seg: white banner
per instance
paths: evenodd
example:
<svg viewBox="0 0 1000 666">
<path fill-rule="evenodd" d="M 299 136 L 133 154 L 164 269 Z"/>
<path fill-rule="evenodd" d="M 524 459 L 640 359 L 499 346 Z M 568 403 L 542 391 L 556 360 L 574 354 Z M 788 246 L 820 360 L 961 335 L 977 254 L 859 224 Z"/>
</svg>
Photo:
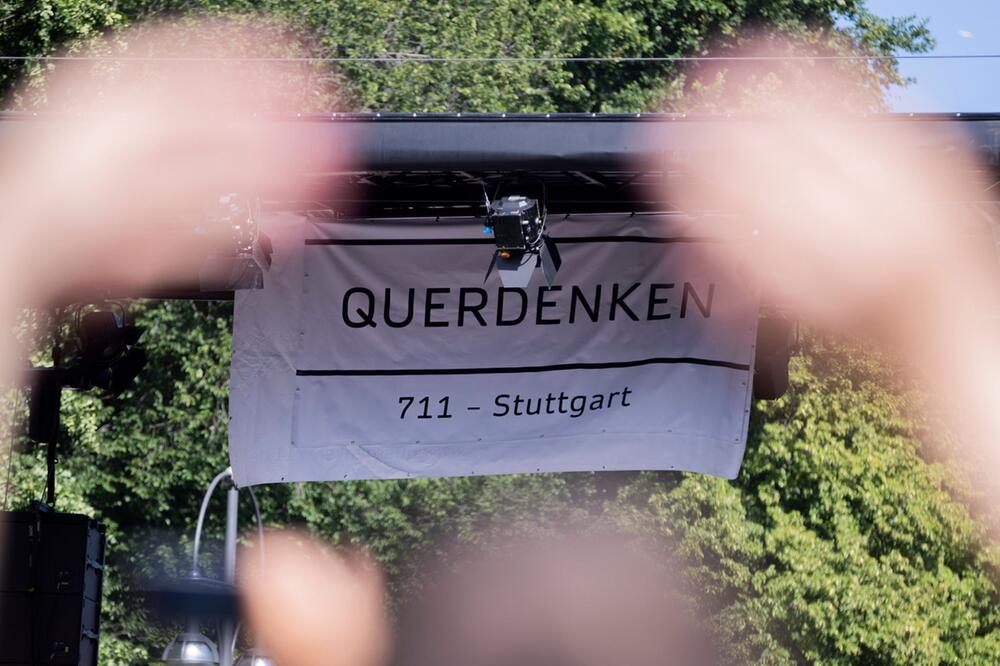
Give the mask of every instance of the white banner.
<svg viewBox="0 0 1000 666">
<path fill-rule="evenodd" d="M 479 221 L 378 220 L 318 221 L 275 215 L 263 225 L 275 242 L 274 263 L 261 290 L 237 292 L 230 402 L 230 457 L 237 483 L 472 475 L 548 471 L 682 469 L 733 478 L 739 470 L 746 442 L 758 305 L 754 286 L 733 266 L 704 260 L 706 244 L 724 241 L 688 235 L 691 224 L 680 216 L 575 215 L 548 223 L 564 262 L 553 284 L 547 287 L 540 268 L 526 289 L 504 289 L 495 271 L 483 282 L 495 247 Z"/>
</svg>

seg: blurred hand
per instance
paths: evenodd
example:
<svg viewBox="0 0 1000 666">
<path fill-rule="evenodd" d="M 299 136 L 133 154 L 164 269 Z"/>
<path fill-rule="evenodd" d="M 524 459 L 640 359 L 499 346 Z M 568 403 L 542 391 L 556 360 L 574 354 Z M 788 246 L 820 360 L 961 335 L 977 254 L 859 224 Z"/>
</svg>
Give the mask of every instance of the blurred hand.
<svg viewBox="0 0 1000 666">
<path fill-rule="evenodd" d="M 265 539 L 266 564 L 242 579 L 242 587 L 249 624 L 265 649 L 281 666 L 380 666 L 387 655 L 388 632 L 387 617 L 383 604 L 383 581 L 377 565 L 361 554 L 344 555 L 305 535 L 293 533 L 273 533 Z M 255 563 L 257 558 L 245 558 Z"/>
<path fill-rule="evenodd" d="M 973 155 L 944 149 L 918 124 L 845 115 L 834 116 L 816 104 L 816 90 L 823 91 L 819 99 L 851 98 L 851 90 L 861 84 L 830 69 L 814 68 L 810 77 L 780 86 L 780 103 L 771 104 L 762 90 L 760 108 L 780 110 L 765 117 L 718 122 L 710 144 L 690 154 L 688 186 L 670 195 L 687 211 L 722 210 L 734 215 L 733 225 L 750 241 L 750 252 L 712 256 L 712 260 L 741 261 L 771 299 L 789 307 L 806 322 L 827 330 L 863 334 L 904 358 L 908 369 L 950 417 L 949 425 L 963 437 L 967 461 L 994 471 L 1000 466 L 1000 418 L 1000 288 L 997 258 L 988 234 L 975 237 L 962 203 L 979 200 L 986 184 Z M 958 127 L 948 146 L 964 144 Z M 1000 490 L 991 480 L 987 491 Z"/>
<path fill-rule="evenodd" d="M 107 63 L 60 63 L 44 85 L 51 110 L 80 112 L 68 119 L 9 122 L 14 131 L 0 135 L 0 219 L 4 240 L 0 248 L 0 327 L 9 325 L 14 307 L 44 304 L 67 293 L 79 294 L 100 285 L 134 290 L 197 275 L 200 259 L 213 250 L 208 239 L 193 253 L 191 230 L 220 195 L 235 192 L 252 195 L 265 188 L 269 194 L 298 199 L 304 187 L 302 163 L 310 149 L 288 123 L 255 122 L 251 112 L 268 110 L 288 92 L 288 74 L 263 62 L 237 68 L 220 60 L 192 61 L 175 58 L 254 55 L 246 49 L 266 38 L 268 48 L 275 49 L 274 35 L 258 35 L 252 27 L 223 21 L 173 24 L 161 24 L 118 36 L 93 49 L 99 53 L 127 44 L 126 56 L 165 56 L 174 60 Z M 14 349 L 1 349 L 0 371 L 8 371 Z M 328 146 L 333 158 L 341 146 Z"/>
</svg>

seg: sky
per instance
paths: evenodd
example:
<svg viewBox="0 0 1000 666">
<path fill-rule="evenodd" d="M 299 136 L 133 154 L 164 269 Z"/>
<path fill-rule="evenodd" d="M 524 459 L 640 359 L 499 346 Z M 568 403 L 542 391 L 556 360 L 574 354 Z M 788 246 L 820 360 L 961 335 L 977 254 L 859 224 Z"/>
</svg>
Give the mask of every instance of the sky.
<svg viewBox="0 0 1000 666">
<path fill-rule="evenodd" d="M 1000 112 L 1000 58 L 975 60 L 904 60 L 899 63 L 904 76 L 914 77 L 917 81 L 904 89 L 893 91 L 892 107 L 895 112 Z M 868 0 L 867 4 L 874 13 L 881 16 L 901 16 L 914 15 L 929 19 L 929 27 L 937 42 L 932 54 L 1000 54 L 1000 0 Z"/>
</svg>

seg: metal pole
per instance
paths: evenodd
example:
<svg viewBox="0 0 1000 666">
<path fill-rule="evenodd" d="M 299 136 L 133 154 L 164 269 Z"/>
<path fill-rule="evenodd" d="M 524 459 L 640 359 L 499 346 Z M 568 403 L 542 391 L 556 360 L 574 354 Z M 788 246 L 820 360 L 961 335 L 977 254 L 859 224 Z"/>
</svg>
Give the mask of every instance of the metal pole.
<svg viewBox="0 0 1000 666">
<path fill-rule="evenodd" d="M 52 440 L 47 443 L 46 454 L 46 468 L 47 472 L 46 481 L 46 504 L 51 508 L 55 508 L 56 454 L 56 441 Z"/>
<path fill-rule="evenodd" d="M 192 576 L 196 577 L 200 575 L 200 567 L 199 563 L 200 549 L 205 518 L 210 500 L 216 488 L 221 481 L 226 478 L 231 478 L 232 474 L 231 468 L 228 468 L 214 477 L 210 483 L 203 498 L 199 512 L 195 530 L 192 560 Z"/>
<path fill-rule="evenodd" d="M 231 486 L 227 493 L 227 513 L 225 529 L 224 558 L 224 580 L 228 583 L 235 584 L 239 491 L 235 486 Z M 232 620 L 225 620 L 222 624 L 219 640 L 220 656 L 220 666 L 233 666 L 233 639 L 235 628 Z"/>
</svg>

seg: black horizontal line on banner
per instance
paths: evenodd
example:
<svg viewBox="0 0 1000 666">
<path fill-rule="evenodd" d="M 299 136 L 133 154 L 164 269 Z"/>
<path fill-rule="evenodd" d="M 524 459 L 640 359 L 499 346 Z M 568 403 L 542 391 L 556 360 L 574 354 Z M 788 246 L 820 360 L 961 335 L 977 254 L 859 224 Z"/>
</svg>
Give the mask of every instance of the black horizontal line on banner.
<svg viewBox="0 0 1000 666">
<path fill-rule="evenodd" d="M 512 374 L 538 372 L 547 372 L 573 370 L 591 370 L 629 368 L 650 365 L 665 365 L 682 364 L 715 367 L 746 371 L 751 368 L 748 364 L 692 357 L 660 357 L 632 361 L 593 363 L 576 363 L 536 366 L 480 368 L 442 368 L 420 369 L 369 369 L 341 370 L 327 369 L 297 370 L 296 375 L 302 377 L 367 376 L 417 376 L 440 375 Z"/>
<path fill-rule="evenodd" d="M 495 244 L 492 238 L 482 237 L 484 238 L 424 238 L 404 239 L 400 238 L 388 239 L 305 239 L 305 245 L 339 246 L 405 246 L 428 245 L 476 245 Z"/>
<path fill-rule="evenodd" d="M 487 237 L 481 238 L 419 238 L 407 239 L 403 238 L 381 239 L 305 239 L 305 245 L 336 246 L 400 246 L 433 245 L 493 245 L 494 239 Z M 666 237 L 618 236 L 587 236 L 585 237 L 551 237 L 556 244 L 579 243 L 649 243 L 653 244 L 730 242 L 723 238 L 688 236 Z"/>
</svg>

